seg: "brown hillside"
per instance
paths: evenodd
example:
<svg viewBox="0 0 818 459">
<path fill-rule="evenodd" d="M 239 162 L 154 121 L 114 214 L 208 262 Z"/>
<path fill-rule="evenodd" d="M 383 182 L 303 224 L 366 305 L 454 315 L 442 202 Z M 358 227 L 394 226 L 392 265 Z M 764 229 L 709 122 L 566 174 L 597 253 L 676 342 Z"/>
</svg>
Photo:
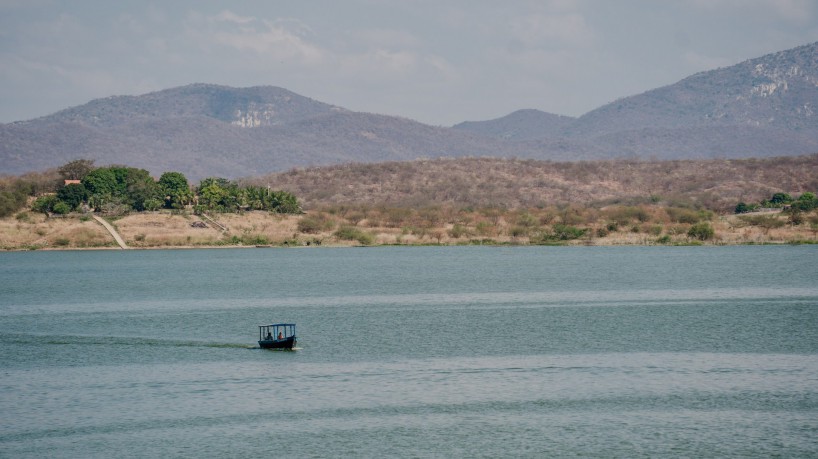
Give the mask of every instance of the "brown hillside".
<svg viewBox="0 0 818 459">
<path fill-rule="evenodd" d="M 516 159 L 474 158 L 422 160 L 373 164 L 356 164 L 298 169 L 245 180 L 250 183 L 289 191 L 297 195 L 307 209 L 338 205 L 383 205 L 401 207 L 455 206 L 496 207 L 511 209 L 539 207 L 572 203 L 600 206 L 611 203 L 635 203 L 661 200 L 675 205 L 682 204 L 722 211 L 731 211 L 739 201 L 757 202 L 779 191 L 798 194 L 802 192 L 818 190 L 818 155 L 759 159 L 715 160 L 641 161 L 620 160 L 581 162 L 557 162 Z"/>
</svg>

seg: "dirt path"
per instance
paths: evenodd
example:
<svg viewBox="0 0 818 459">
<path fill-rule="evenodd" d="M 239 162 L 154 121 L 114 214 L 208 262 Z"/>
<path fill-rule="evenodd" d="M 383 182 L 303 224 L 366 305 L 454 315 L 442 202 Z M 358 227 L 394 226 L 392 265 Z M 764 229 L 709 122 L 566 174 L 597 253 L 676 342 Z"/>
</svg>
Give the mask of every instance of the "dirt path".
<svg viewBox="0 0 818 459">
<path fill-rule="evenodd" d="M 93 218 L 104 226 L 110 233 L 121 248 L 122 249 L 129 249 L 125 242 L 112 225 L 111 225 L 101 217 L 94 215 L 93 214 Z"/>
</svg>

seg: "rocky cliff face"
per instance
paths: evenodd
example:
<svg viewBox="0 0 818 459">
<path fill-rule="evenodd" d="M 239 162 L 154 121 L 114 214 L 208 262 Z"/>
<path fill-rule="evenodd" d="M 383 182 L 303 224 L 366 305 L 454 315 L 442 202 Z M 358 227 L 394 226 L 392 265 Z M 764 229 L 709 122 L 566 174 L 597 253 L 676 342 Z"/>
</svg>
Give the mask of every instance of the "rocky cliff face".
<svg viewBox="0 0 818 459">
<path fill-rule="evenodd" d="M 276 115 L 275 106 L 271 104 L 265 104 L 260 106 L 252 102 L 245 110 L 237 109 L 234 116 L 235 120 L 231 122 L 231 124 L 247 128 L 251 128 L 274 125 Z"/>
</svg>

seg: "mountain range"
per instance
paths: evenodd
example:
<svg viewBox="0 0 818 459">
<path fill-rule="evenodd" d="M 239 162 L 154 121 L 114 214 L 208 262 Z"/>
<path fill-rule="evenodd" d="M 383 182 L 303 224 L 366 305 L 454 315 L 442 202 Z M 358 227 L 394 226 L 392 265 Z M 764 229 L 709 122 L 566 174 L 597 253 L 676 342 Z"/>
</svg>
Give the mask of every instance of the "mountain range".
<svg viewBox="0 0 818 459">
<path fill-rule="evenodd" d="M 677 83 L 614 101 L 576 118 L 552 114 L 532 109 L 520 110 L 495 120 L 460 123 L 452 127 L 431 126 L 405 118 L 350 111 L 273 86 L 239 88 L 205 84 L 194 84 L 136 96 L 112 96 L 36 119 L 0 125 L 0 173 L 15 174 L 55 167 L 77 158 L 94 159 L 98 165 L 121 164 L 144 168 L 157 176 L 166 171 L 180 171 L 193 180 L 209 176 L 232 178 L 254 176 L 293 168 L 357 162 L 367 163 L 442 157 L 485 156 L 567 161 L 621 158 L 672 159 L 729 158 L 803 155 L 818 152 L 818 42 L 687 77 Z"/>
</svg>

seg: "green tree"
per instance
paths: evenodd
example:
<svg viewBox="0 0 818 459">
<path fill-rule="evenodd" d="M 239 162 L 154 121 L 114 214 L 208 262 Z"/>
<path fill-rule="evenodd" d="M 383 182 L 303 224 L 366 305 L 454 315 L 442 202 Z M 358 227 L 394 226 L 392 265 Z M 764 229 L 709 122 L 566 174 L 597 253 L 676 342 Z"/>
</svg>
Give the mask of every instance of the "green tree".
<svg viewBox="0 0 818 459">
<path fill-rule="evenodd" d="M 123 203 L 138 211 L 145 211 L 145 201 L 157 198 L 160 194 L 158 186 L 147 170 L 123 166 L 112 168 L 117 178 L 117 188 L 120 195 L 118 196 Z"/>
<path fill-rule="evenodd" d="M 768 202 L 772 207 L 780 207 L 787 204 L 793 202 L 793 198 L 787 193 L 780 192 L 774 194 Z"/>
<path fill-rule="evenodd" d="M 117 178 L 113 171 L 109 168 L 98 168 L 88 173 L 81 181 L 83 185 L 91 195 L 103 197 L 113 197 L 117 190 Z"/>
<path fill-rule="evenodd" d="M 57 201 L 54 205 L 52 209 L 53 212 L 57 214 L 63 215 L 68 213 L 72 210 L 70 207 L 70 205 L 62 201 Z"/>
<path fill-rule="evenodd" d="M 743 202 L 739 202 L 736 206 L 735 208 L 735 212 L 736 214 L 747 213 L 755 211 L 760 206 L 757 204 L 747 204 Z"/>
<path fill-rule="evenodd" d="M 58 196 L 51 194 L 47 195 L 44 195 L 36 199 L 32 205 L 32 210 L 43 213 L 47 214 L 53 211 L 53 208 L 56 203 L 60 202 Z"/>
<path fill-rule="evenodd" d="M 185 176 L 179 172 L 164 172 L 158 182 L 159 189 L 164 199 L 165 207 L 173 209 L 181 209 L 192 200 L 192 193 L 188 182 Z"/>
<path fill-rule="evenodd" d="M 235 183 L 223 178 L 210 177 L 202 180 L 198 189 L 199 205 L 208 210 L 220 212 L 231 211 L 237 210 L 240 203 L 239 189 Z"/>
<path fill-rule="evenodd" d="M 64 202 L 69 206 L 71 210 L 77 209 L 84 201 L 86 201 L 89 195 L 87 189 L 81 184 L 68 184 L 58 190 L 57 195 L 60 201 Z"/>
<path fill-rule="evenodd" d="M 808 212 L 818 207 L 818 200 L 815 194 L 811 192 L 805 192 L 792 204 L 792 208 L 801 211 Z"/>
<path fill-rule="evenodd" d="M 156 198 L 151 198 L 144 201 L 144 210 L 149 211 L 155 211 L 163 207 L 163 201 L 160 200 Z"/>
<path fill-rule="evenodd" d="M 140 211 L 145 209 L 145 202 L 151 199 L 155 199 L 159 194 L 157 185 L 147 170 L 123 166 L 111 166 L 97 169 L 90 172 L 82 179 L 82 183 L 89 192 L 89 203 L 92 207 L 99 208 L 108 203 L 120 205 Z"/>
<path fill-rule="evenodd" d="M 284 191 L 275 191 L 271 193 L 269 200 L 268 210 L 274 211 L 278 213 L 291 214 L 298 214 L 302 212 L 302 210 L 294 194 Z"/>
</svg>

